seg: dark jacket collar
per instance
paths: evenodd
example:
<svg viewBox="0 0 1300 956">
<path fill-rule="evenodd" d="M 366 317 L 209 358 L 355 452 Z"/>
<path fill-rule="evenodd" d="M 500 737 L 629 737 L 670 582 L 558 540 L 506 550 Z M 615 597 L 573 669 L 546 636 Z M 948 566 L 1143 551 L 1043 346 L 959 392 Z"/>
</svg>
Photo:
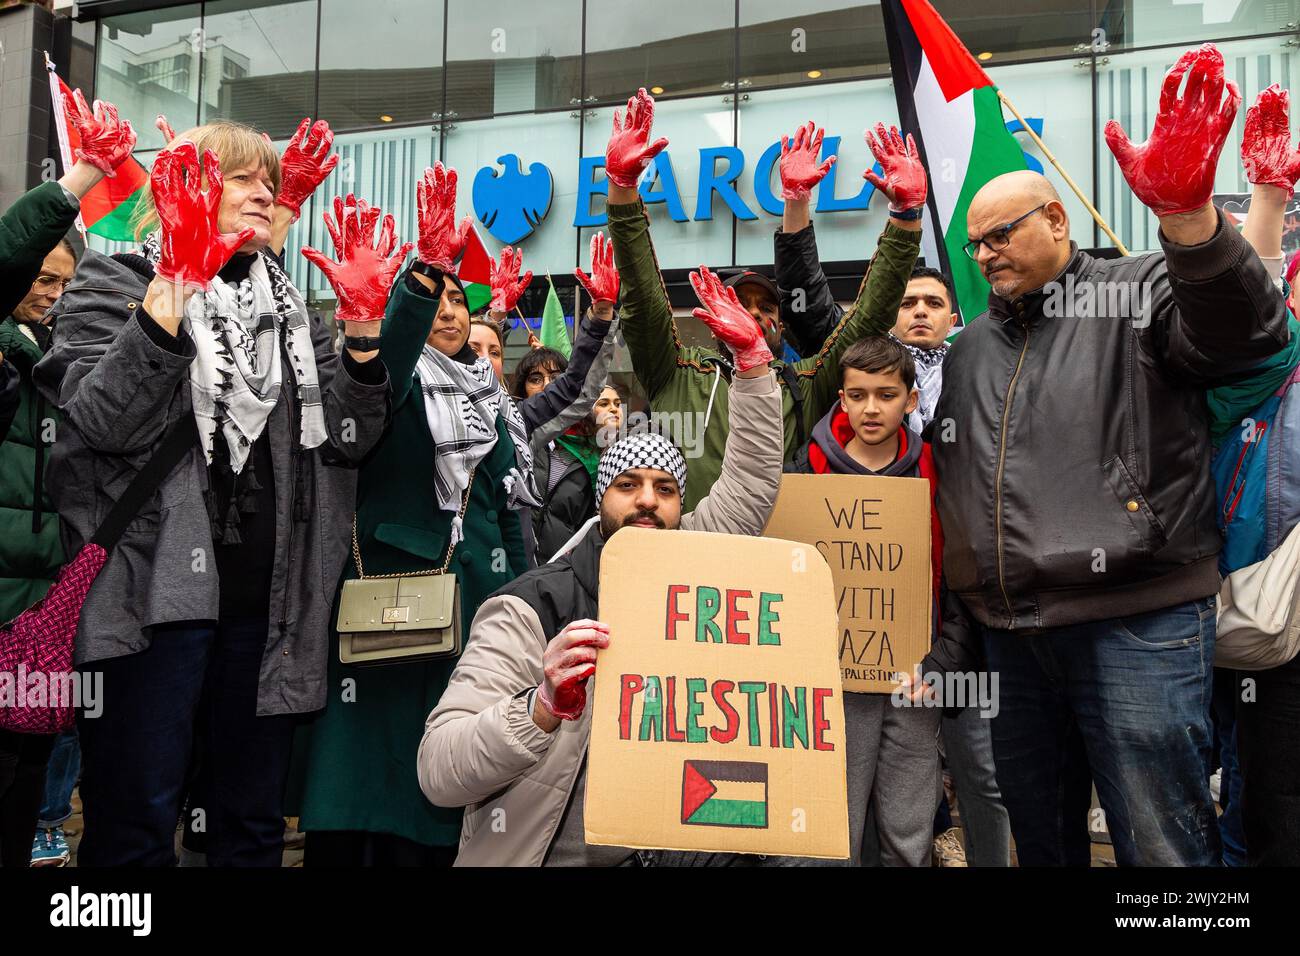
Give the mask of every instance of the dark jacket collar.
<svg viewBox="0 0 1300 956">
<path fill-rule="evenodd" d="M 1007 320 L 1025 315 L 1032 317 L 1041 315 L 1044 302 L 1048 297 L 1047 288 L 1060 280 L 1067 274 L 1079 275 L 1084 272 L 1092 261 L 1092 256 L 1081 250 L 1076 242 L 1070 241 L 1071 254 L 1064 267 L 1055 277 L 1039 289 L 1025 294 L 1014 300 L 1007 300 L 990 291 L 988 301 L 988 314 L 990 319 L 1005 323 Z"/>
</svg>

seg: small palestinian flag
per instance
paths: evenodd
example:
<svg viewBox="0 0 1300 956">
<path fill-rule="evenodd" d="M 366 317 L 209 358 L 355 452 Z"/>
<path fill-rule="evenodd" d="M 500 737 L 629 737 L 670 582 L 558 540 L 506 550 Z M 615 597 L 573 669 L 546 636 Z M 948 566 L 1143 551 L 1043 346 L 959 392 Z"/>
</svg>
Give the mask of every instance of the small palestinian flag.
<svg viewBox="0 0 1300 956">
<path fill-rule="evenodd" d="M 685 760 L 683 768 L 681 822 L 685 825 L 760 828 L 768 827 L 768 765 L 760 762 Z"/>
<path fill-rule="evenodd" d="M 1004 173 L 1028 168 L 1022 149 L 1004 122 L 997 87 L 928 0 L 882 0 L 882 9 L 902 132 L 912 133 L 930 178 L 923 250 L 928 264 L 935 264 L 953 280 L 963 324 L 986 311 L 989 286 L 976 265 L 961 249 L 967 240 L 966 215 L 973 195 L 990 180 Z"/>
<path fill-rule="evenodd" d="M 458 264 L 456 273 L 465 288 L 468 309 L 472 313 L 487 305 L 491 298 L 491 259 L 479 235 L 475 226 L 471 224 L 470 234 Z"/>
<path fill-rule="evenodd" d="M 80 223 L 84 230 L 110 240 L 133 241 L 133 221 L 149 179 L 148 173 L 134 157 L 130 157 L 116 169 L 114 177 L 105 177 L 81 199 Z M 80 146 L 80 137 L 76 128 L 68 120 L 64 102 L 71 101 L 72 91 L 56 73 L 54 64 L 47 59 L 53 110 L 63 164 L 66 172 L 75 162 L 75 149 Z"/>
<path fill-rule="evenodd" d="M 567 359 L 571 357 L 572 345 L 564 312 L 550 276 L 548 275 L 549 290 L 544 308 L 539 339 L 543 345 L 559 352 Z"/>
</svg>

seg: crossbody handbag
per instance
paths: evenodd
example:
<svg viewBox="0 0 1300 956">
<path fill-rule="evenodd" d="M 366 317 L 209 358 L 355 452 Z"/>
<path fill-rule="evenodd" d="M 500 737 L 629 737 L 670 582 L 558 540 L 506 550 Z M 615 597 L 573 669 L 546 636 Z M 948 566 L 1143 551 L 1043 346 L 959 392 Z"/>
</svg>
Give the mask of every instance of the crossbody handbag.
<svg viewBox="0 0 1300 956">
<path fill-rule="evenodd" d="M 339 659 L 342 664 L 368 665 L 424 661 L 458 656 L 462 649 L 460 591 L 456 575 L 448 570 L 456 545 L 450 545 L 441 568 L 431 571 L 368 576 L 364 573 L 354 513 L 352 536 L 353 555 L 358 577 L 343 583 L 336 626 L 339 636 Z M 474 479 L 471 471 L 458 516 L 463 521 Z"/>
<path fill-rule="evenodd" d="M 194 415 L 186 413 L 170 430 L 156 451 L 133 478 L 90 539 L 62 569 L 43 599 L 0 628 L 0 686 L 9 681 L 15 692 L 11 707 L 0 693 L 0 730 L 29 734 L 55 734 L 72 727 L 75 721 L 73 660 L 75 640 L 82 606 L 93 583 L 125 529 L 179 462 L 199 441 Z"/>
</svg>

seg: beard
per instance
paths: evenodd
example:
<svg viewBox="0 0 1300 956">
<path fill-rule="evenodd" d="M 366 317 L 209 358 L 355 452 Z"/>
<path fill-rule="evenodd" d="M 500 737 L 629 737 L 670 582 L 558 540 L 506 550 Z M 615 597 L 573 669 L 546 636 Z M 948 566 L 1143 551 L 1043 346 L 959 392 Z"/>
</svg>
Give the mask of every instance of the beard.
<svg viewBox="0 0 1300 956">
<path fill-rule="evenodd" d="M 651 519 L 655 524 L 655 528 L 661 530 L 667 529 L 667 523 L 653 511 L 645 511 L 638 509 L 620 518 L 602 513 L 600 523 L 602 537 L 608 540 L 616 531 L 625 526 L 629 526 L 642 519 Z"/>
</svg>

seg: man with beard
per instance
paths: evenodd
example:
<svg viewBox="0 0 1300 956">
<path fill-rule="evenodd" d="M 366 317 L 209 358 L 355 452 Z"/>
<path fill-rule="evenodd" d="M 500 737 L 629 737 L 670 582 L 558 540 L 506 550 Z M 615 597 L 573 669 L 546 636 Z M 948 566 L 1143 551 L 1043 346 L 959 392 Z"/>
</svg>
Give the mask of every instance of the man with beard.
<svg viewBox="0 0 1300 956">
<path fill-rule="evenodd" d="M 646 432 L 627 437 L 604 452 L 596 475 L 599 512 L 571 552 L 521 576 L 483 603 L 474 621 L 466 649 L 439 704 L 429 717 L 418 760 L 420 784 L 427 797 L 438 806 L 466 806 L 458 865 L 565 866 L 731 864 L 743 859 L 732 855 L 665 854 L 586 845 L 583 819 L 590 712 L 585 703 L 598 649 L 618 639 L 598 618 L 599 565 L 604 542 L 624 526 L 760 535 L 767 521 L 779 488 L 783 447 L 781 393 L 769 364 L 772 356 L 759 328 L 738 300 L 735 291 L 703 268 L 691 280 L 705 308 L 695 312 L 736 355 L 736 374 L 729 385 L 730 425 L 719 478 L 693 511 L 682 514 L 688 466 L 677 448 L 663 436 Z"/>
</svg>

